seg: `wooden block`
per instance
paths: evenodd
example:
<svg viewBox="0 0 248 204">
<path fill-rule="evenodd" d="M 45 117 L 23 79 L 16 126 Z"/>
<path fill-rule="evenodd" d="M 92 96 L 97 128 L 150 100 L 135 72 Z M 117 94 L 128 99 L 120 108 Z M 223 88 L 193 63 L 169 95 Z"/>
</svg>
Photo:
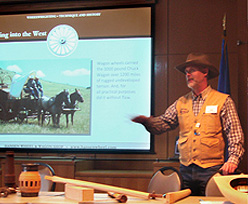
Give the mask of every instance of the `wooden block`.
<svg viewBox="0 0 248 204">
<path fill-rule="evenodd" d="M 65 197 L 69 199 L 75 200 L 81 202 L 85 202 L 94 201 L 94 189 L 90 188 L 87 188 L 73 185 L 69 184 L 65 184 Z"/>
</svg>

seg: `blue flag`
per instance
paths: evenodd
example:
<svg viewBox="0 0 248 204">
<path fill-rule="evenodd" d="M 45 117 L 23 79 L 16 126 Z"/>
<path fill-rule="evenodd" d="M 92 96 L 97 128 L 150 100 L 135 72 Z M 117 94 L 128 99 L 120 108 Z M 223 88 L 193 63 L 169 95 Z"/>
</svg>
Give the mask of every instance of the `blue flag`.
<svg viewBox="0 0 248 204">
<path fill-rule="evenodd" d="M 220 71 L 218 82 L 218 88 L 217 90 L 223 93 L 230 94 L 230 85 L 229 72 L 228 55 L 227 49 L 227 45 L 225 37 L 225 35 L 222 41 L 222 48 L 221 55 L 220 68 L 219 73 Z"/>
</svg>

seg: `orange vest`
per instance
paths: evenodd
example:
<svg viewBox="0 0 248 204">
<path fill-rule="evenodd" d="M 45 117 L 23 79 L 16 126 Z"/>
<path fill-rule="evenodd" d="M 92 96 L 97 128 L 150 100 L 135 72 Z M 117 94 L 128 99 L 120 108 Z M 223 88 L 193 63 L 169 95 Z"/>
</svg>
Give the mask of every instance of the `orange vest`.
<svg viewBox="0 0 248 204">
<path fill-rule="evenodd" d="M 180 129 L 179 136 L 178 146 L 180 154 L 180 161 L 183 165 L 187 166 L 194 163 L 201 167 L 206 168 L 224 163 L 224 150 L 225 144 L 222 133 L 222 127 L 220 119 L 220 112 L 225 102 L 228 95 L 224 94 L 212 89 L 209 93 L 198 115 L 195 116 L 192 109 L 192 94 L 190 93 L 178 99 L 177 106 L 176 106 L 178 114 L 179 125 Z"/>
</svg>

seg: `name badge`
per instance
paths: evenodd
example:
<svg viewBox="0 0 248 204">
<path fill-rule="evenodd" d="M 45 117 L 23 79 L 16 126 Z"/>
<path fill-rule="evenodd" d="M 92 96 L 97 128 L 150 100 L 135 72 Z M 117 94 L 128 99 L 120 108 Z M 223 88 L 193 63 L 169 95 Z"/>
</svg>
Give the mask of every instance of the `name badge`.
<svg viewBox="0 0 248 204">
<path fill-rule="evenodd" d="M 205 114 L 206 113 L 217 113 L 217 111 L 218 105 L 209 105 L 211 106 L 206 106 Z"/>
</svg>

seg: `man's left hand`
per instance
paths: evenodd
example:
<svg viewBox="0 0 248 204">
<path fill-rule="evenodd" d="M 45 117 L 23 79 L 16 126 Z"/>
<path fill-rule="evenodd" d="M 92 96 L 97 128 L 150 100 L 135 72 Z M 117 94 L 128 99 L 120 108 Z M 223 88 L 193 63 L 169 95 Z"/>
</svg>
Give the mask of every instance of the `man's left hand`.
<svg viewBox="0 0 248 204">
<path fill-rule="evenodd" d="M 231 174 L 234 173 L 234 172 L 237 168 L 238 166 L 236 164 L 229 162 L 225 162 L 227 163 L 223 163 L 225 164 L 219 169 L 222 170 L 222 174 L 225 175 Z"/>
</svg>

